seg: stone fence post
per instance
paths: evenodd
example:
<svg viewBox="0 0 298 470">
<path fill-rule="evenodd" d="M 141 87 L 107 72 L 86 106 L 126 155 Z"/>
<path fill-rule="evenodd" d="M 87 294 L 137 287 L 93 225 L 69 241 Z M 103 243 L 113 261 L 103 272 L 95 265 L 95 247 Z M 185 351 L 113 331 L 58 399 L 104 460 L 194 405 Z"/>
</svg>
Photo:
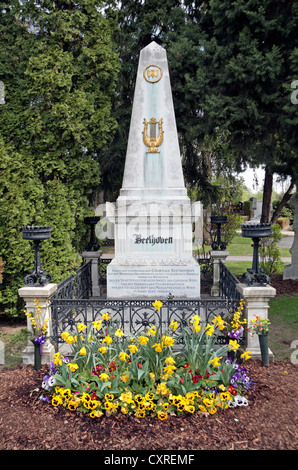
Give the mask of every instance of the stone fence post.
<svg viewBox="0 0 298 470">
<path fill-rule="evenodd" d="M 220 294 L 220 264 L 221 260 L 224 264 L 228 256 L 230 252 L 226 251 L 216 250 L 211 250 L 210 254 L 213 260 L 213 284 L 211 290 L 211 295 L 212 297 L 221 295 Z"/>
<path fill-rule="evenodd" d="M 99 281 L 99 260 L 102 254 L 102 251 L 98 250 L 100 251 L 85 251 L 82 253 L 82 257 L 87 261 L 91 261 L 91 273 L 92 293 L 92 297 L 100 297 L 101 295 L 101 287 Z"/>
<path fill-rule="evenodd" d="M 259 286 L 248 286 L 242 283 L 238 283 L 236 288 L 245 302 L 245 317 L 247 321 L 247 327 L 250 323 L 253 318 L 255 314 L 261 318 L 268 318 L 269 300 L 276 296 L 276 289 L 269 285 Z M 261 358 L 261 353 L 259 344 L 258 335 L 254 334 L 252 337 L 247 331 L 246 336 L 246 350 L 250 350 L 252 358 L 257 359 Z M 269 349 L 269 359 L 272 360 L 274 359 L 273 353 Z"/>
<path fill-rule="evenodd" d="M 50 303 L 51 296 L 54 294 L 57 289 L 57 284 L 51 283 L 44 286 L 27 286 L 20 288 L 18 292 L 20 297 L 24 299 L 26 311 L 31 313 L 35 313 L 36 305 L 34 301 L 36 300 L 41 308 L 41 311 L 44 319 L 49 319 L 48 328 L 46 336 L 48 337 L 52 336 L 51 310 Z M 42 364 L 49 364 L 53 361 L 55 352 L 54 347 L 48 338 L 43 346 L 42 356 L 41 360 Z M 23 364 L 28 365 L 34 365 L 34 346 L 31 340 L 28 338 L 28 343 L 22 354 Z M 27 318 L 27 328 L 29 332 L 33 333 L 32 327 L 29 318 Z"/>
</svg>

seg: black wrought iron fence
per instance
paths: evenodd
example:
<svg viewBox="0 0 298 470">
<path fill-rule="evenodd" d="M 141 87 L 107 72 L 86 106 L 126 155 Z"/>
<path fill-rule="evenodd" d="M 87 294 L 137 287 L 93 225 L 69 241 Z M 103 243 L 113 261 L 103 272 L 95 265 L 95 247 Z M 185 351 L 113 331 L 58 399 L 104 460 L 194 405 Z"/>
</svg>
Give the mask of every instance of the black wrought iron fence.
<svg viewBox="0 0 298 470">
<path fill-rule="evenodd" d="M 88 298 L 91 292 L 91 263 L 92 262 L 88 261 L 79 268 L 76 274 L 70 276 L 60 283 L 55 293 L 52 297 L 52 302 L 62 299 L 79 299 Z"/>
<path fill-rule="evenodd" d="M 91 263 L 88 262 L 81 267 L 75 275 L 69 277 L 59 285 L 51 300 L 52 336 L 51 340 L 57 351 L 63 342 L 61 335 L 63 331 L 76 332 L 76 323 L 81 322 L 88 324 L 100 318 L 103 313 L 110 313 L 111 321 L 132 333 L 136 333 L 154 324 L 162 332 L 168 327 L 172 320 L 177 321 L 180 329 L 187 324 L 192 315 L 199 315 L 203 322 L 211 322 L 213 317 L 220 315 L 224 318 L 234 312 L 239 304 L 240 296 L 236 288 L 238 281 L 222 262 L 220 272 L 221 277 L 220 282 L 221 298 L 180 299 L 164 300 L 161 310 L 157 312 L 153 305 L 154 299 L 119 300 L 91 298 Z M 208 273 L 209 281 L 212 285 L 212 260 L 202 260 L 202 271 Z M 106 265 L 111 260 L 105 260 Z M 219 343 L 224 339 L 219 338 Z"/>
<path fill-rule="evenodd" d="M 228 299 L 232 299 L 231 298 L 235 299 L 239 301 L 241 296 L 236 287 L 239 282 L 239 281 L 233 273 L 229 270 L 225 264 L 221 261 L 220 264 L 220 284 L 219 282 L 220 293 L 221 297 Z"/>
</svg>

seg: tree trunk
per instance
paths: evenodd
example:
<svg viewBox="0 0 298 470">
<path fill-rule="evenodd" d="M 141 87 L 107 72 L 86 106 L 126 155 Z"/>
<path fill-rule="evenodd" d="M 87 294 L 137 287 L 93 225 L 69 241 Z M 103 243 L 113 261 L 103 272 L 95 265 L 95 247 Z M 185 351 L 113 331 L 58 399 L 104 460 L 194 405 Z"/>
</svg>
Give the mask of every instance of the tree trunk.
<svg viewBox="0 0 298 470">
<path fill-rule="evenodd" d="M 273 183 L 273 175 L 267 166 L 265 170 L 265 175 L 263 192 L 263 196 L 262 213 L 260 222 L 263 223 L 269 223 L 270 211 L 272 193 Z"/>
<path fill-rule="evenodd" d="M 271 222 L 273 224 L 277 223 L 277 219 L 278 219 L 280 215 L 282 210 L 287 203 L 291 199 L 292 195 L 291 193 L 294 187 L 294 183 L 292 178 L 291 183 L 288 189 L 283 196 L 282 200 L 276 208 L 276 209 L 272 217 Z"/>
</svg>

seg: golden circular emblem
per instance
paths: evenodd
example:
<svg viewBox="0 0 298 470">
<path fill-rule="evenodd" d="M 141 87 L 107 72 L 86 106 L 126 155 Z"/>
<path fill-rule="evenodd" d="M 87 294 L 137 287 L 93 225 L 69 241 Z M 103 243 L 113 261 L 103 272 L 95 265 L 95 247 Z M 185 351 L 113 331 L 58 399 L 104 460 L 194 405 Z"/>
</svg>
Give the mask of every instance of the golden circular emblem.
<svg viewBox="0 0 298 470">
<path fill-rule="evenodd" d="M 144 69 L 144 77 L 147 82 L 151 83 L 155 83 L 159 81 L 162 77 L 162 70 L 159 66 L 155 65 L 150 65 Z"/>
</svg>

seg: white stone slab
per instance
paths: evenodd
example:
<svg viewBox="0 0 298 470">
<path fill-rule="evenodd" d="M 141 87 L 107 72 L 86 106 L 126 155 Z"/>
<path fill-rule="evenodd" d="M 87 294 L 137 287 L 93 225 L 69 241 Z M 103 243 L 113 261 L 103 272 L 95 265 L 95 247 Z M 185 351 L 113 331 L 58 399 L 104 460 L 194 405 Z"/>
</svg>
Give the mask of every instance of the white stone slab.
<svg viewBox="0 0 298 470">
<path fill-rule="evenodd" d="M 163 265 L 153 266 L 155 265 L 124 266 L 114 265 L 111 263 L 107 268 L 107 297 L 110 299 L 142 298 L 159 299 L 165 299 L 171 294 L 178 298 L 196 298 L 200 297 L 200 268 L 198 264 L 191 264 L 183 266 L 179 265 Z"/>
</svg>

